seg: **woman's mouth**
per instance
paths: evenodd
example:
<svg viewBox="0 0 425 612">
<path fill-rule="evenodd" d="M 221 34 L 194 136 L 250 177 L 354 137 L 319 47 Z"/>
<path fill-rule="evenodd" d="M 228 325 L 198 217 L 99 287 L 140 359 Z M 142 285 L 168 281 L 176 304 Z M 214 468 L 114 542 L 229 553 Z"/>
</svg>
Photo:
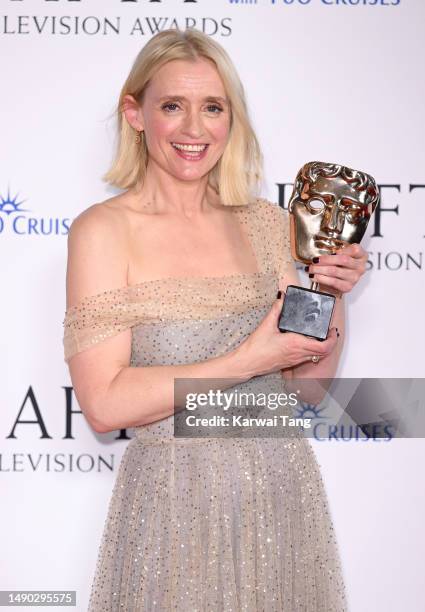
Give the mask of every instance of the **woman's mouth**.
<svg viewBox="0 0 425 612">
<path fill-rule="evenodd" d="M 172 142 L 171 144 L 176 151 L 177 154 L 184 159 L 188 160 L 195 161 L 202 159 L 206 154 L 209 144 L 194 144 L 176 143 Z"/>
</svg>

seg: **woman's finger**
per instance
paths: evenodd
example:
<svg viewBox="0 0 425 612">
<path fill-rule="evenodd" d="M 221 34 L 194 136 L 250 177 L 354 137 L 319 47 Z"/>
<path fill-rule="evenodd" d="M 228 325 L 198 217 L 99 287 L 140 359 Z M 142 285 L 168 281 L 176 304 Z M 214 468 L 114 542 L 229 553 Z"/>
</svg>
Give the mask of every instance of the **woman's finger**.
<svg viewBox="0 0 425 612">
<path fill-rule="evenodd" d="M 309 276 L 315 281 L 317 275 L 337 278 L 348 281 L 353 283 L 357 282 L 361 275 L 359 268 L 355 270 L 336 266 L 321 266 L 311 266 L 309 272 Z"/>
<path fill-rule="evenodd" d="M 342 293 L 346 293 L 350 291 L 355 283 L 342 279 L 329 276 L 322 275 L 316 273 L 311 280 L 336 289 Z"/>
<path fill-rule="evenodd" d="M 303 348 L 309 356 L 318 355 L 319 357 L 323 357 L 330 353 L 335 348 L 338 338 L 336 328 L 331 328 L 328 335 L 327 339 L 323 341 L 316 340 L 311 338 L 305 338 L 305 342 Z"/>
<path fill-rule="evenodd" d="M 364 265 L 365 258 L 355 258 L 355 257 L 345 253 L 338 253 L 334 255 L 328 255 L 320 256 L 316 262 L 315 259 L 311 265 L 310 263 L 309 269 L 319 266 L 327 265 L 338 266 L 353 269 L 357 269 L 363 265 Z"/>
</svg>

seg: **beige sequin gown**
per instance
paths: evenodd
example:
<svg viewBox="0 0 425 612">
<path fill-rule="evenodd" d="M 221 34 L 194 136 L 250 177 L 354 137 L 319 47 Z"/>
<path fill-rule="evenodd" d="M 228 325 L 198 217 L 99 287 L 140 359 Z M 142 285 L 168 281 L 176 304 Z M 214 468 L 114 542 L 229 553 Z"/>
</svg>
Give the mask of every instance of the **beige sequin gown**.
<svg viewBox="0 0 425 612">
<path fill-rule="evenodd" d="M 308 439 L 302 438 L 209 438 L 178 439 L 173 437 L 173 416 L 149 425 L 136 427 L 120 464 L 103 533 L 89 604 L 89 612 L 166 612 L 170 611 L 187 612 L 341 612 L 347 609 L 338 551 L 319 468 Z M 66 312 L 64 324 L 65 359 L 128 328 L 132 328 L 131 367 L 193 363 L 229 352 L 256 328 L 276 298 L 279 280 L 291 264 L 287 213 L 278 206 L 263 199 L 244 207 L 232 207 L 249 236 L 260 272 L 218 277 L 186 278 L 150 281 L 89 296 Z M 251 389 L 285 390 L 280 372 L 252 378 L 248 383 Z"/>
</svg>

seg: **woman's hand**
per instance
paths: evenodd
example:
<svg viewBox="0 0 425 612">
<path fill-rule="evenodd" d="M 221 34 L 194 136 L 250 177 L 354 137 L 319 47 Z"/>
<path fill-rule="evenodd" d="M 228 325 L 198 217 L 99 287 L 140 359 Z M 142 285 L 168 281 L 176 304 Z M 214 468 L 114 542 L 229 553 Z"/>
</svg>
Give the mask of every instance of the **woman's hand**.
<svg viewBox="0 0 425 612">
<path fill-rule="evenodd" d="M 243 368 L 250 377 L 293 367 L 305 362 L 311 362 L 311 358 L 316 355 L 321 359 L 331 353 L 337 344 L 338 336 L 336 329 L 332 328 L 329 333 L 328 338 L 324 341 L 315 340 L 296 333 L 280 332 L 278 328 L 278 321 L 282 307 L 284 296 L 276 300 L 269 312 L 254 331 L 240 344 L 236 351 L 239 355 Z"/>
<path fill-rule="evenodd" d="M 314 258 L 313 263 L 305 267 L 312 281 L 318 282 L 320 286 L 324 286 L 329 287 L 343 293 L 347 293 L 353 289 L 363 275 L 366 269 L 367 257 L 367 252 L 358 244 L 351 244 L 332 255 L 323 255 L 317 258 Z"/>
</svg>

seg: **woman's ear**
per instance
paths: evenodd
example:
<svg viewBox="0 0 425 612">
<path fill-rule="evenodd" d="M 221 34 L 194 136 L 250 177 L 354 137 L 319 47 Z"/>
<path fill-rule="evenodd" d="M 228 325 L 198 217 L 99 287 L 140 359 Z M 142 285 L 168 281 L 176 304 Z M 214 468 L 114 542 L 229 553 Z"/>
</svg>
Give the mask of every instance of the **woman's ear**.
<svg viewBox="0 0 425 612">
<path fill-rule="evenodd" d="M 122 109 L 124 114 L 129 125 L 139 132 L 144 130 L 144 126 L 142 110 L 139 103 L 135 99 L 132 95 L 127 95 L 123 97 L 123 102 Z"/>
</svg>

